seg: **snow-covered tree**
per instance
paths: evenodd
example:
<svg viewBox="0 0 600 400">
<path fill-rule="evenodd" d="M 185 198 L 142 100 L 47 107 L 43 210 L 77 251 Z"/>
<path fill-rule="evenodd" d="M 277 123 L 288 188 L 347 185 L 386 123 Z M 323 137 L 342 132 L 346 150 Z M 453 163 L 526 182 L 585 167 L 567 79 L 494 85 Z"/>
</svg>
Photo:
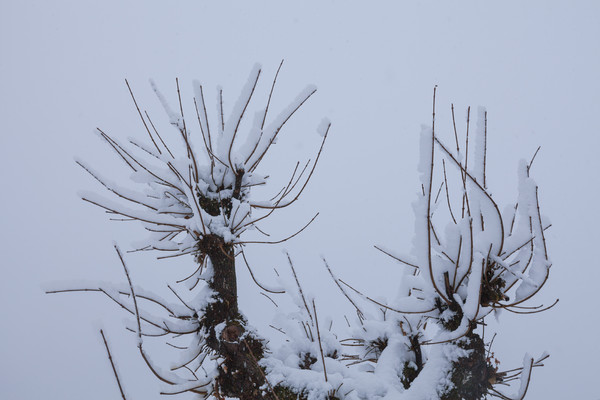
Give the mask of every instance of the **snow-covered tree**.
<svg viewBox="0 0 600 400">
<path fill-rule="evenodd" d="M 352 342 L 358 352 L 352 357 L 356 363 L 368 363 L 373 374 L 381 377 L 387 388 L 380 398 L 409 399 L 472 400 L 489 396 L 504 399 L 523 399 L 527 391 L 533 367 L 541 366 L 548 355 L 543 354 L 537 358 L 525 355 L 522 367 L 506 371 L 498 370 L 498 362 L 490 351 L 491 343 L 485 343 L 481 335 L 486 316 L 505 310 L 518 313 L 537 313 L 552 307 L 524 305 L 547 283 L 550 267 L 544 235 L 549 225 L 540 214 L 537 185 L 530 176 L 531 163 L 521 162 L 518 171 L 518 200 L 501 212 L 488 190 L 486 179 L 487 114 L 483 107 L 478 110 L 477 125 L 469 147 L 470 108 L 468 112 L 465 144 L 461 146 L 453 112 L 454 150 L 440 140 L 435 132 L 435 89 L 432 126 L 422 127 L 419 171 L 422 190 L 413 205 L 416 218 L 415 233 L 411 253 L 407 257 L 385 249 L 381 250 L 407 267 L 396 296 L 384 304 L 364 295 L 334 276 L 345 295 L 375 306 L 381 312 L 370 315 L 356 305 L 359 325 Z M 516 393 L 508 394 L 502 386 L 509 386 L 513 382 L 518 382 Z M 355 398 L 371 398 L 372 394 L 365 394 Z"/>
<path fill-rule="evenodd" d="M 132 184 L 125 187 L 109 180 L 82 161 L 77 162 L 108 191 L 109 198 L 96 193 L 84 193 L 81 198 L 120 219 L 139 221 L 150 234 L 138 251 L 156 251 L 160 258 L 184 256 L 195 263 L 194 272 L 181 281 L 194 296 L 182 296 L 167 282 L 176 302 L 171 302 L 133 284 L 123 253 L 114 245 L 128 281 L 126 285 L 92 286 L 50 292 L 96 291 L 104 294 L 134 316 L 128 329 L 136 334 L 139 353 L 153 375 L 165 384 L 163 394 L 194 393 L 205 399 L 338 399 L 473 400 L 493 396 L 504 399 L 522 399 L 526 393 L 533 367 L 540 366 L 547 355 L 536 358 L 525 355 L 523 367 L 501 372 L 480 331 L 486 316 L 504 310 L 524 313 L 544 311 L 544 307 L 525 305 L 547 281 L 550 265 L 543 233 L 549 224 L 540 215 L 537 187 L 530 176 L 531 163 L 522 162 L 518 169 L 518 200 L 501 212 L 488 190 L 486 179 L 487 114 L 480 108 L 476 129 L 469 146 L 469 121 L 463 146 L 454 123 L 455 149 L 443 143 L 435 132 L 435 90 L 433 124 L 421 131 L 420 193 L 414 204 L 416 219 L 414 240 L 408 257 L 380 249 L 406 266 L 405 275 L 387 301 L 375 300 L 337 276 L 325 259 L 324 264 L 341 293 L 356 311 L 352 334 L 345 338 L 323 325 L 324 317 L 317 314 L 315 299 L 304 293 L 291 256 L 287 255 L 294 280 L 280 280 L 280 287 L 268 287 L 255 281 L 265 291 L 292 299 L 295 308 L 273 311 L 273 326 L 288 338 L 279 347 L 268 343 L 265 333 L 254 330 L 238 303 L 236 267 L 249 266 L 243 249 L 248 245 L 284 242 L 306 228 L 312 221 L 291 236 L 270 242 L 245 239 L 249 230 L 261 232 L 259 223 L 297 201 L 314 173 L 331 125 L 326 119 L 317 128 L 323 140 L 313 161 L 297 163 L 287 183 L 270 199 L 258 199 L 252 188 L 269 185 L 268 176 L 260 172 L 261 163 L 292 116 L 317 90 L 309 86 L 273 118 L 271 101 L 279 70 L 275 75 L 265 104 L 254 107 L 255 91 L 262 73 L 258 65 L 254 69 L 227 119 L 220 90 L 216 119 L 208 114 L 202 85 L 196 83 L 191 119 L 187 114 L 177 81 L 178 106 L 173 110 L 156 86 L 152 85 L 180 142 L 174 147 L 130 93 L 148 138 L 146 144 L 135 140 L 124 143 L 98 129 L 98 133 L 130 171 Z M 177 340 L 181 359 L 168 369 L 154 361 L 144 344 L 144 338 L 155 337 Z M 512 382 L 517 382 L 514 395 L 505 392 Z M 162 315 L 151 314 L 149 307 L 160 308 Z"/>
</svg>

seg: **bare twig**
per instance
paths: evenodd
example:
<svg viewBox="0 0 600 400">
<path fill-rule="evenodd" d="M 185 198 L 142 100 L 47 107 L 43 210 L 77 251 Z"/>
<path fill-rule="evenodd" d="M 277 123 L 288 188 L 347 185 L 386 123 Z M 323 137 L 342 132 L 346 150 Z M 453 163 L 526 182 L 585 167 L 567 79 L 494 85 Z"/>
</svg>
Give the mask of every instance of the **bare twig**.
<svg viewBox="0 0 600 400">
<path fill-rule="evenodd" d="M 105 336 L 102 329 L 100 329 L 100 332 L 106 349 L 107 355 L 109 360 L 116 380 L 123 400 L 127 400 L 123 389 L 117 372 L 116 367 L 113 361 L 111 353 Z"/>
<path fill-rule="evenodd" d="M 322 360 L 322 365 L 323 363 L 325 381 L 328 382 L 328 378 L 327 375 L 325 362 L 320 333 L 319 325 L 318 320 L 315 303 L 314 299 L 313 298 L 312 303 L 314 314 L 316 327 L 318 338 L 318 342 Z"/>
</svg>

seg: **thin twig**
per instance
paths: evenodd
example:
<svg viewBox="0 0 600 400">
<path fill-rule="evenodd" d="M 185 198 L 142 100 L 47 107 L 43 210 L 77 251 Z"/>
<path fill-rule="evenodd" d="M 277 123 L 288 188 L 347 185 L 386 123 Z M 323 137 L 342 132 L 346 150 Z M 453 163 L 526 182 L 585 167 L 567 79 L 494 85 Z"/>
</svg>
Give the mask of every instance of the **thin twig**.
<svg viewBox="0 0 600 400">
<path fill-rule="evenodd" d="M 141 348 L 142 342 L 140 315 L 137 303 L 137 299 L 134 290 L 130 275 L 121 253 L 119 248 L 115 243 L 114 247 L 117 253 L 122 265 L 128 281 L 134 306 L 137 323 L 138 331 L 137 330 L 138 338 L 138 347 Z"/>
<path fill-rule="evenodd" d="M 314 299 L 313 298 L 312 303 L 314 313 L 317 332 L 318 338 L 318 342 L 322 360 L 322 362 L 324 370 L 325 381 L 328 382 L 328 380 L 324 356 L 321 339 L 320 336 L 320 331 L 319 327 L 318 320 L 315 303 Z"/>
<path fill-rule="evenodd" d="M 270 293 L 277 294 L 281 294 L 286 292 L 283 290 L 277 291 L 268 289 L 262 285 L 257 281 L 244 253 L 243 248 L 241 251 L 242 257 L 247 268 L 255 284 L 265 291 Z"/>
<path fill-rule="evenodd" d="M 364 315 L 362 311 L 351 298 L 342 287 L 339 282 L 338 279 L 333 273 L 329 265 L 324 257 L 322 257 L 322 259 L 327 269 L 330 274 L 336 285 L 344 295 L 350 302 L 354 307 L 355 308 L 360 321 L 364 320 Z"/>
<path fill-rule="evenodd" d="M 114 364 L 108 344 L 105 336 L 102 329 L 100 329 L 100 331 L 107 353 L 112 369 L 118 385 L 123 400 L 127 400 L 118 375 L 115 364 Z"/>
<path fill-rule="evenodd" d="M 383 253 L 396 260 L 404 264 L 412 267 L 416 269 L 419 269 L 419 266 L 416 265 L 403 260 L 396 256 L 381 248 L 376 245 L 374 245 L 374 249 L 375 248 Z"/>
<path fill-rule="evenodd" d="M 142 120 L 144 126 L 152 142 L 159 153 L 162 154 L 161 150 L 160 150 L 155 141 L 151 133 L 141 112 L 134 95 L 132 90 L 127 79 L 125 79 L 125 81 L 136 108 L 137 111 L 141 120 Z"/>
<path fill-rule="evenodd" d="M 289 254 L 286 251 L 286 255 L 295 280 L 301 297 L 306 310 L 311 321 L 314 325 L 314 323 L 313 317 L 308 306 L 301 286 L 294 268 L 293 263 Z"/>
<path fill-rule="evenodd" d="M 529 172 L 532 165 L 538 153 L 541 148 L 539 145 L 535 152 L 527 167 L 527 175 L 529 175 Z"/>
</svg>

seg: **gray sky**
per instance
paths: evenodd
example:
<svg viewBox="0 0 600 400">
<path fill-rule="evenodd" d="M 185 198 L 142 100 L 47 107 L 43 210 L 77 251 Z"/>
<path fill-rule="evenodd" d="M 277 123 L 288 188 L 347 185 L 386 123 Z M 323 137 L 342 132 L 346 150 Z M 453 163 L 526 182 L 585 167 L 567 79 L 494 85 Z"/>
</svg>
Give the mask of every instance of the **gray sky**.
<svg viewBox="0 0 600 400">
<path fill-rule="evenodd" d="M 3 277 L 0 282 L 3 328 L 0 332 L 0 398 L 12 399 L 57 398 L 117 399 L 119 395 L 97 330 L 101 326 L 106 329 L 131 399 L 159 398 L 157 384 L 135 353 L 134 338 L 120 328 L 124 315 L 106 299 L 93 295 L 43 296 L 42 286 L 52 282 L 95 280 L 120 282 L 124 280 L 111 244 L 115 239 L 126 249 L 145 236 L 140 227 L 111 222 L 99 211 L 77 199 L 78 189 L 102 190 L 72 160 L 77 155 L 109 176 L 119 176 L 116 159 L 92 132 L 98 126 L 123 139 L 144 134 L 123 82 L 127 77 L 143 105 L 159 119 L 163 117 L 147 82 L 151 77 L 174 102 L 174 77 L 181 79 L 184 99 L 192 100 L 191 80 L 200 79 L 211 99 L 219 83 L 231 105 L 254 63 L 259 61 L 270 80 L 282 57 L 285 61 L 274 104 L 282 108 L 307 84 L 316 84 L 320 90 L 290 124 L 263 171 L 291 171 L 295 160 L 310 158 L 320 142 L 315 129 L 325 115 L 334 122 L 318 171 L 300 203 L 274 217 L 269 228 L 274 237 L 282 237 L 300 227 L 318 210 L 321 214 L 308 231 L 281 246 L 261 246 L 250 250 L 255 269 L 265 281 L 272 281 L 272 266 L 284 266 L 283 248 L 290 250 L 308 290 L 315 292 L 324 312 L 346 306 L 326 276 L 318 257 L 325 255 L 338 273 L 372 294 L 393 296 L 400 268 L 371 247 L 376 243 L 408 253 L 413 230 L 411 203 L 417 190 L 417 139 L 421 123 L 430 123 L 432 87 L 438 85 L 438 134 L 451 140 L 450 104 L 454 102 L 459 121 L 464 121 L 466 106 L 487 106 L 489 141 L 488 183 L 499 204 L 509 204 L 515 197 L 517 162 L 542 146 L 532 171 L 540 187 L 541 210 L 554 224 L 547 238 L 554 271 L 539 300 L 547 304 L 560 297 L 559 305 L 547 313 L 530 316 L 502 315 L 495 351 L 504 368 L 520 365 L 524 352 L 552 354 L 545 367 L 534 372 L 528 400 L 597 397 L 600 316 L 594 295 L 600 278 L 595 246 L 600 242 L 597 188 L 600 98 L 600 7 L 596 1 L 528 1 L 393 2 L 309 1 L 302 2 L 234 1 L 216 5 L 201 1 L 38 1 L 0 2 L 0 159 L 2 226 L 0 237 Z M 130 267 L 138 284 L 161 290 L 164 278 L 179 279 L 190 269 L 190 260 L 157 263 L 151 256 L 129 256 Z M 269 304 L 240 272 L 243 310 L 258 327 L 268 323 Z"/>
</svg>

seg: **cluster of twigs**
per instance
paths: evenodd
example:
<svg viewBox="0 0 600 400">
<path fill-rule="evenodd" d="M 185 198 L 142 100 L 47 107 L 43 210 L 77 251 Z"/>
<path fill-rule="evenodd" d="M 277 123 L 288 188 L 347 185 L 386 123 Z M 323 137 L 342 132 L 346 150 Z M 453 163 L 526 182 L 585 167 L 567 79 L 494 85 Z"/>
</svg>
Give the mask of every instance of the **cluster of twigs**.
<svg viewBox="0 0 600 400">
<path fill-rule="evenodd" d="M 194 339 L 190 340 L 191 345 L 185 346 L 171 344 L 169 340 L 178 339 L 185 336 L 198 337 L 200 329 L 197 312 L 191 307 L 169 286 L 172 291 L 179 300 L 179 303 L 171 303 L 151 292 L 134 289 L 129 270 L 124 260 L 121 250 L 115 245 L 115 249 L 127 279 L 127 287 L 122 289 L 111 287 L 92 287 L 72 289 L 50 290 L 46 293 L 98 292 L 104 294 L 128 313 L 134 317 L 135 321 L 134 326 L 127 326 L 126 329 L 136 334 L 137 338 L 137 346 L 142 358 L 154 376 L 171 387 L 164 390 L 160 394 L 174 394 L 181 393 L 186 391 L 206 395 L 206 387 L 210 385 L 213 377 L 208 376 L 202 369 L 206 356 L 216 359 L 216 354 L 209 352 L 205 345 L 194 348 Z M 166 371 L 153 362 L 143 345 L 145 337 L 154 338 L 159 337 L 164 338 L 167 344 L 180 350 L 186 350 L 195 355 Z M 156 316 L 144 311 L 144 304 L 157 306 L 165 312 L 165 317 Z M 120 380 L 117 374 L 104 333 L 102 333 L 109 358 L 123 398 L 125 398 Z M 185 370 L 188 376 L 182 377 L 177 373 Z"/>
<path fill-rule="evenodd" d="M 303 228 L 280 240 L 245 241 L 239 238 L 246 230 L 253 229 L 262 232 L 257 224 L 270 216 L 277 210 L 290 206 L 298 200 L 312 176 L 321 154 L 329 129 L 329 123 L 324 128 L 322 142 L 314 160 L 308 160 L 302 165 L 297 162 L 287 183 L 271 198 L 265 201 L 249 201 L 250 188 L 267 184 L 268 176 L 258 176 L 255 172 L 275 142 L 286 123 L 315 92 L 315 88 L 309 87 L 270 124 L 266 123 L 279 70 L 273 80 L 265 107 L 257 115 L 246 143 L 238 145 L 241 140 L 239 131 L 261 75 L 261 69 L 256 67 L 251 74 L 248 85 L 238 101 L 230 118 L 225 122 L 222 90 L 219 91 L 219 121 L 212 127 L 207 114 L 202 84 L 197 84 L 194 102 L 195 115 L 201 136 L 202 152 L 197 154 L 192 143 L 189 124 L 186 120 L 178 80 L 176 80 L 179 112 L 173 111 L 163 96 L 153 84 L 154 89 L 173 125 L 177 130 L 184 148 L 184 156 L 180 157 L 165 141 L 146 111 L 142 112 L 128 82 L 126 82 L 140 119 L 151 142 L 151 147 L 131 139 L 126 146 L 99 128 L 97 130 L 101 138 L 112 148 L 131 171 L 136 181 L 147 184 L 147 190 L 136 192 L 106 180 L 81 161 L 76 161 L 121 202 L 116 203 L 92 193 L 84 193 L 83 200 L 102 208 L 120 220 L 133 220 L 141 222 L 152 235 L 149 244 L 137 250 L 157 250 L 168 254 L 158 258 L 174 257 L 198 252 L 194 245 L 205 236 L 212 234 L 227 236 L 227 241 L 237 246 L 249 243 L 281 243 L 297 235 L 313 221 L 316 215 Z"/>
</svg>

